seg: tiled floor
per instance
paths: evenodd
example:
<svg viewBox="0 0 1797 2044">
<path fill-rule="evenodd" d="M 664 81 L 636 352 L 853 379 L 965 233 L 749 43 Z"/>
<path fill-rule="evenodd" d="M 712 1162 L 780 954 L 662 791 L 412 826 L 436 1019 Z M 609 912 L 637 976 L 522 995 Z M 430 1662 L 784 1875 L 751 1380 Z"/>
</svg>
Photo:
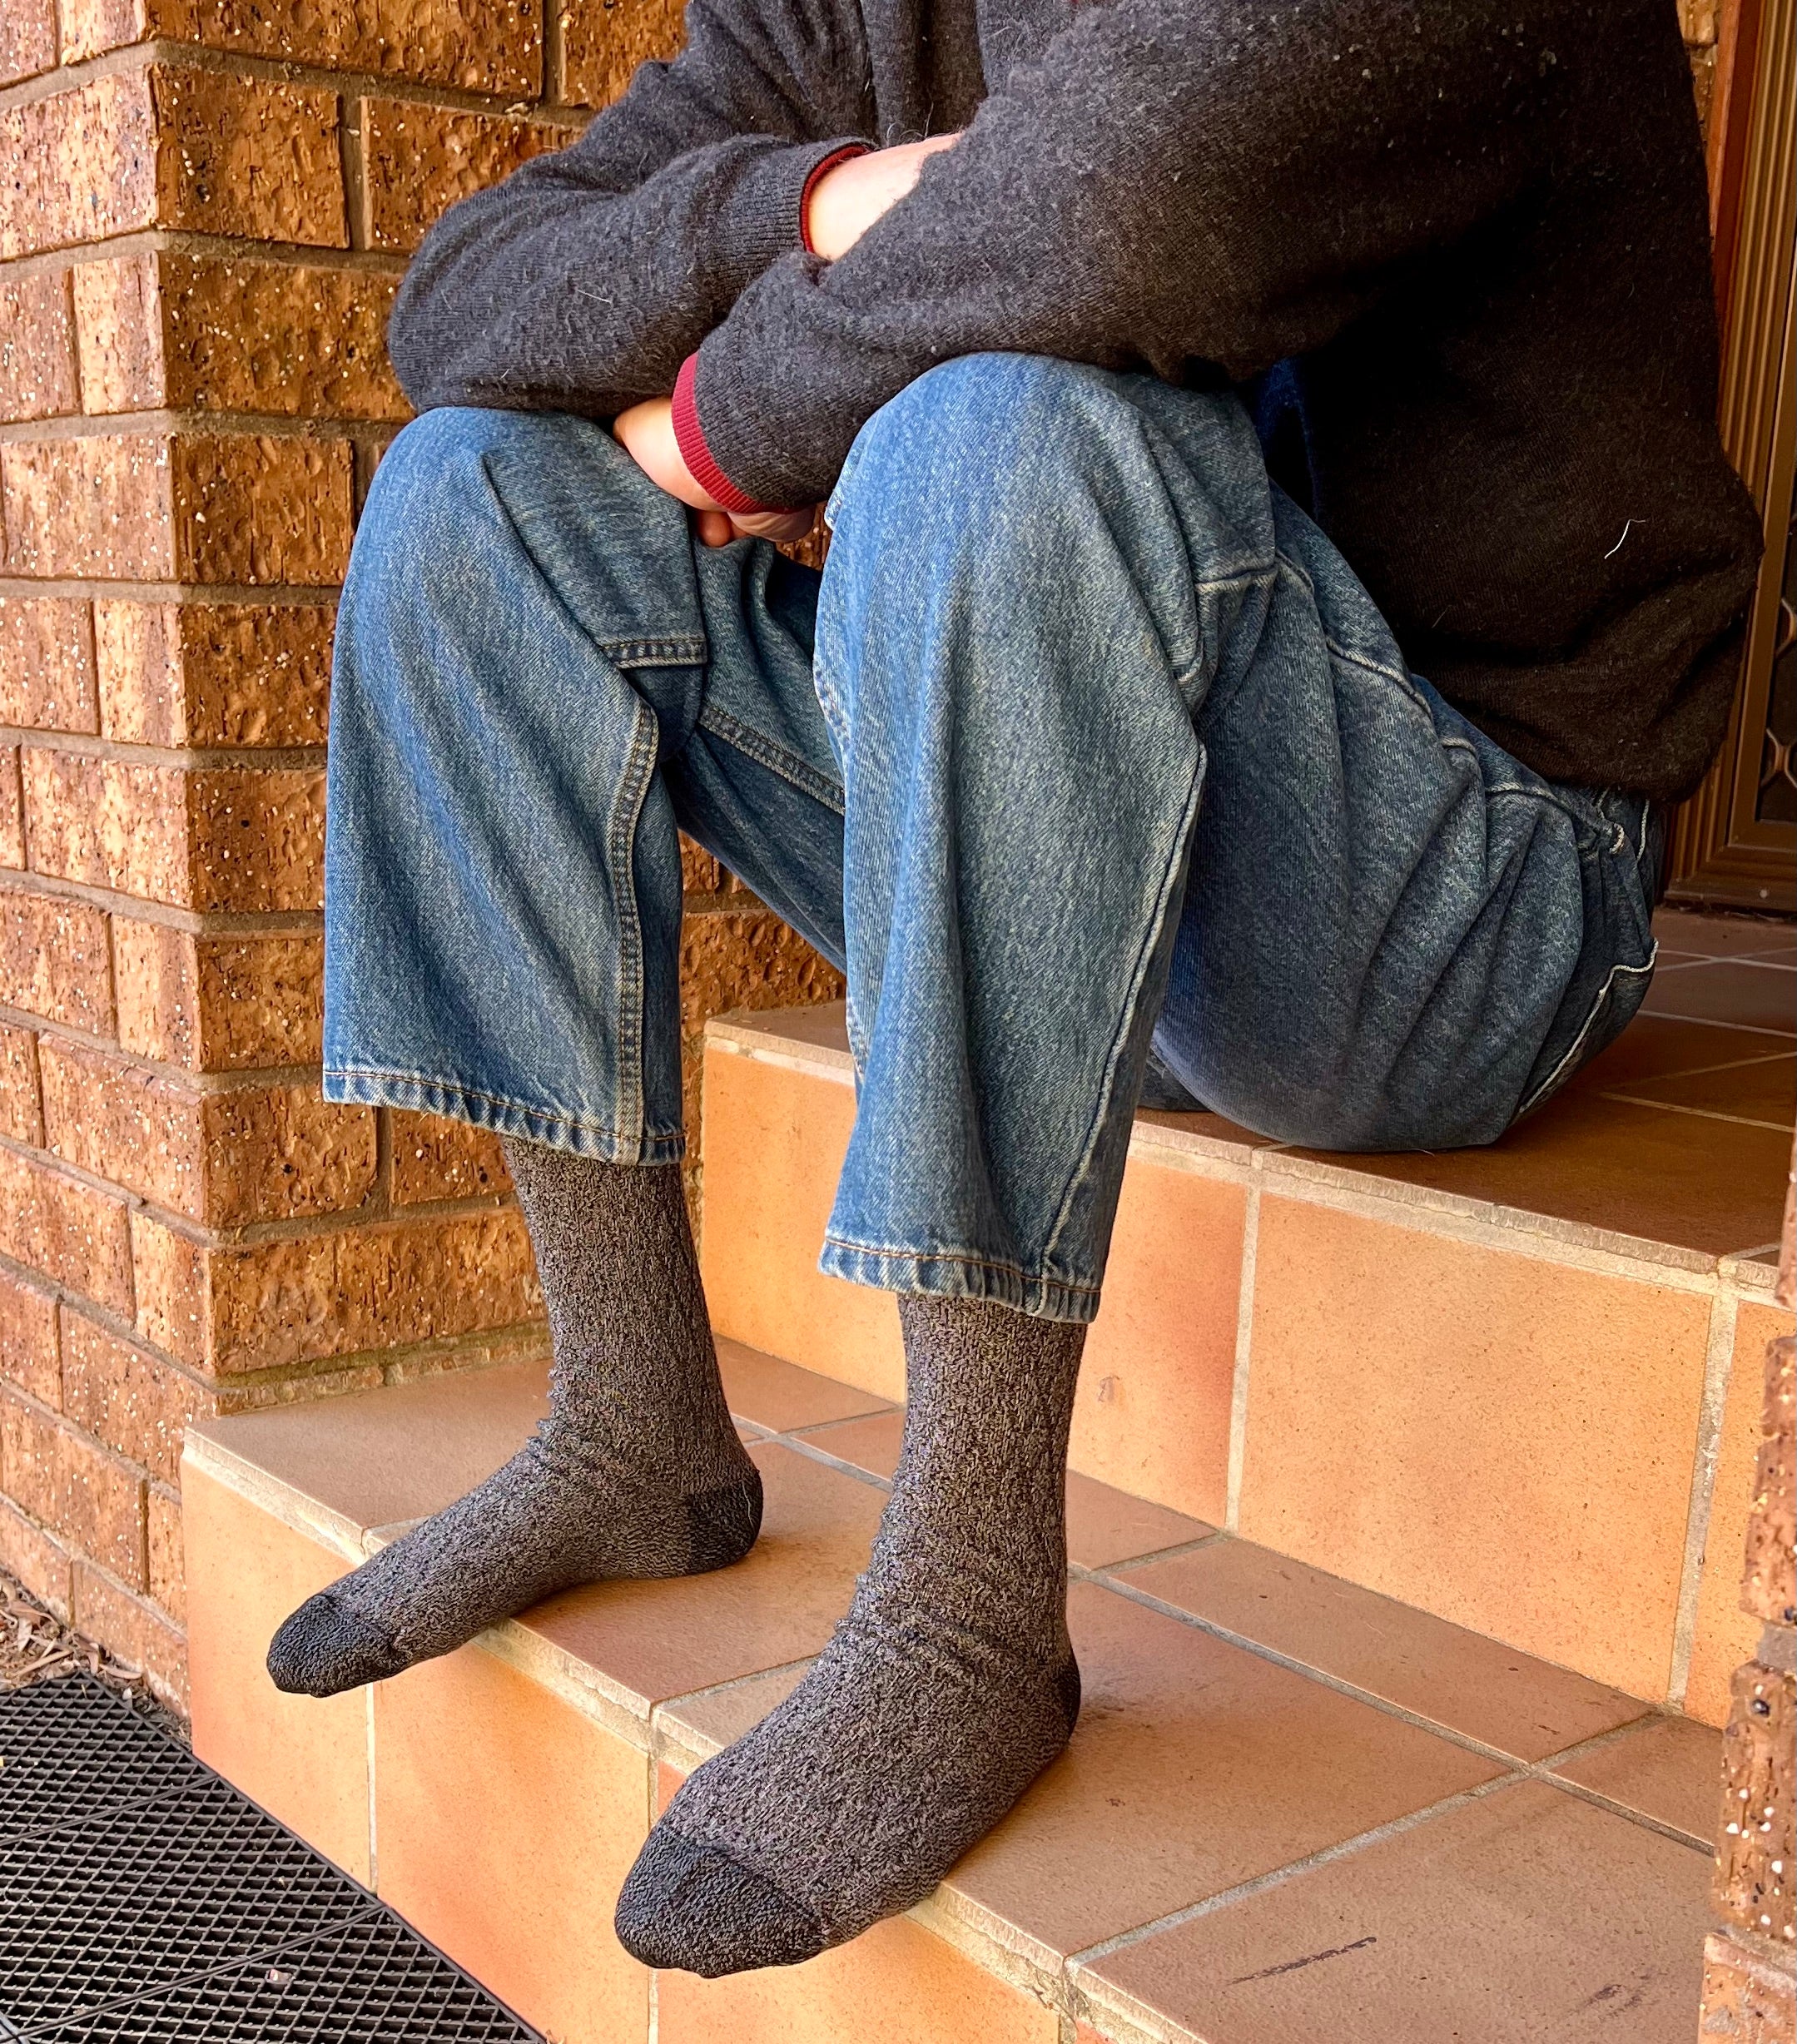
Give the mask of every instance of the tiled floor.
<svg viewBox="0 0 1797 2044">
<path fill-rule="evenodd" d="M 1095 2035 L 1239 2044 L 1338 2037 L 1596 2037 L 1624 1996 L 1631 2044 L 1685 2043 L 1695 2006 L 1720 1739 L 1626 1695 L 1092 1481 L 1074 1480 L 1072 1621 L 1088 1699 L 1075 1746 L 919 1914 L 953 1948 L 939 1966 L 896 1951 L 915 1931 L 893 1929 L 819 1964 L 814 2007 L 803 1973 L 709 1987 L 670 1979 L 660 2002 L 663 2037 L 812 2036 L 827 2009 L 833 2044 L 956 2035 L 941 2006 L 875 2007 L 874 1995 L 939 1993 L 980 2013 L 981 2037 L 1035 2039 L 1045 2000 Z M 627 1961 L 589 1952 L 586 1986 L 520 1946 L 563 1917 L 570 1882 L 603 1922 L 603 1881 L 621 1872 L 646 1819 L 629 1756 L 658 1764 L 662 1797 L 685 1769 L 752 1724 L 792 1684 L 847 1601 L 870 1541 L 901 1416 L 879 1397 L 726 1342 L 729 1397 L 767 1483 L 766 1537 L 743 1565 L 688 1582 L 598 1585 L 551 1600 L 494 1639 L 381 1687 L 372 1721 L 382 1892 L 529 2017 L 579 2036 L 574 2010 L 634 2010 Z M 380 1521 L 431 1508 L 509 1452 L 539 1411 L 540 1375 L 516 1367 L 213 1423 L 189 1451 L 193 1540 L 206 1550 L 216 1495 L 229 1491 L 266 1515 L 259 1544 L 324 1531 L 345 1557 Z M 257 1773 L 242 1785 L 278 1812 L 328 1799 L 319 1777 L 339 1764 L 365 1794 L 368 1754 L 304 1752 L 305 1784 L 285 1784 L 280 1742 L 246 1740 L 241 1725 L 271 1708 L 256 1649 L 278 1612 L 261 1608 L 257 1570 L 237 1570 L 242 1590 L 208 1574 L 208 1605 L 244 1599 L 234 1655 L 200 1649 L 195 1724 L 201 1753 L 222 1737 Z M 551 1803 L 526 1849 L 505 1844 L 539 1798 Z M 562 1822 L 572 1784 L 589 1804 L 608 1796 L 618 1808 Z M 465 1879 L 470 1854 L 506 1872 L 493 1888 Z M 223 1550 L 244 1554 L 245 1521 L 221 1517 Z M 203 1637 L 232 1632 L 227 1612 L 196 1613 Z"/>
</svg>

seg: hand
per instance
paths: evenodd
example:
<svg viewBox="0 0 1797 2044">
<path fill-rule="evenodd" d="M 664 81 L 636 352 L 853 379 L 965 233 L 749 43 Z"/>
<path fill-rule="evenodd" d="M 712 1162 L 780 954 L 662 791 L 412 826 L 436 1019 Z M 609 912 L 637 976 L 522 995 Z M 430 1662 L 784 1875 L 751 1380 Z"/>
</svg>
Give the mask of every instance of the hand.
<svg viewBox="0 0 1797 2044">
<path fill-rule="evenodd" d="M 735 514 L 723 510 L 693 477 L 680 452 L 673 426 L 671 400 L 663 397 L 641 402 L 620 413 L 613 421 L 613 434 L 653 483 L 696 512 L 695 528 L 702 544 L 722 547 L 738 537 L 758 537 L 777 542 L 797 541 L 811 531 L 813 515 L 810 509 Z"/>
<path fill-rule="evenodd" d="M 825 174 L 811 190 L 807 211 L 807 227 L 811 249 L 829 261 L 842 256 L 877 220 L 914 188 L 927 156 L 953 146 L 959 138 L 958 132 L 850 157 Z"/>
</svg>

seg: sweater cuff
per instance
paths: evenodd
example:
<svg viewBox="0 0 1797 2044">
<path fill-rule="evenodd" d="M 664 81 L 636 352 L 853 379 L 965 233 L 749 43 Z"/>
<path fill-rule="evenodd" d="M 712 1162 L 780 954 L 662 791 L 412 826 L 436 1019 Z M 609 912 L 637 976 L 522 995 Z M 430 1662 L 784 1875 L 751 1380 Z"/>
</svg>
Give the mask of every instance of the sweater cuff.
<svg viewBox="0 0 1797 2044">
<path fill-rule="evenodd" d="M 804 225 L 806 203 L 813 184 L 832 166 L 871 146 L 854 137 L 841 137 L 817 144 L 775 146 L 743 164 L 712 218 L 723 261 L 744 287 L 782 256 L 808 247 Z"/>
<path fill-rule="evenodd" d="M 678 450 L 692 477 L 722 509 L 742 515 L 784 508 L 763 504 L 745 494 L 731 481 L 712 455 L 698 419 L 695 393 L 697 357 L 696 353 L 685 359 L 678 375 L 672 400 L 672 422 Z"/>
</svg>

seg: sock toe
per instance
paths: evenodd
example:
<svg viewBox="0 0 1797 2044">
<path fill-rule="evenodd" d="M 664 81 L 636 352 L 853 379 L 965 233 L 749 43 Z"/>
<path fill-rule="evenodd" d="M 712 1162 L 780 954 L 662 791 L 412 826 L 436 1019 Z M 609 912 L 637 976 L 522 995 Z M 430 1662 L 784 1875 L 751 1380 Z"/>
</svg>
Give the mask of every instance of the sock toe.
<svg viewBox="0 0 1797 2044">
<path fill-rule="evenodd" d="M 397 1674 L 410 1664 L 381 1628 L 348 1610 L 326 1591 L 313 1595 L 284 1621 L 271 1640 L 267 1657 L 267 1669 L 276 1687 L 286 1692 L 325 1697 Z"/>
<path fill-rule="evenodd" d="M 694 1842 L 663 1823 L 651 1833 L 620 1893 L 615 1919 L 618 1938 L 632 1954 L 650 1967 L 682 1970 L 710 1978 L 761 1967 L 802 1962 L 822 1951 L 825 1940 L 817 1920 L 775 1886 L 745 1868 L 717 1847 Z"/>
</svg>

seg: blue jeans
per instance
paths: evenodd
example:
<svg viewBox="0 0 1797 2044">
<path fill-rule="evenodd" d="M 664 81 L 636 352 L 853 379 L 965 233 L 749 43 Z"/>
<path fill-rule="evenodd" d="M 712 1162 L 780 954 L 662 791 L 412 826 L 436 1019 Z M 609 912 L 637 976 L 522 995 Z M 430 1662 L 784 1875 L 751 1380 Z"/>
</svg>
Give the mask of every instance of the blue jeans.
<svg viewBox="0 0 1797 2044">
<path fill-rule="evenodd" d="M 326 897 L 326 1088 L 330 1098 L 429 1110 L 604 1159 L 653 1164 L 681 1153 L 678 828 L 686 830 L 845 971 L 860 1107 L 822 1254 L 827 1272 L 892 1289 L 980 1296 L 1064 1320 L 1095 1313 L 1134 1111 L 1149 1061 L 1212 1109 L 1273 1139 L 1332 1149 L 1489 1144 L 1624 1025 L 1651 972 L 1655 835 L 1638 799 L 1551 785 L 1522 767 L 1412 674 L 1372 602 L 1319 529 L 1273 486 L 1237 399 L 1031 357 L 991 355 L 945 363 L 886 405 L 860 434 L 831 503 L 833 547 L 822 577 L 752 541 L 707 550 L 599 425 L 561 416 L 442 409 L 408 427 L 379 469 L 340 610 L 332 714 Z"/>
</svg>

